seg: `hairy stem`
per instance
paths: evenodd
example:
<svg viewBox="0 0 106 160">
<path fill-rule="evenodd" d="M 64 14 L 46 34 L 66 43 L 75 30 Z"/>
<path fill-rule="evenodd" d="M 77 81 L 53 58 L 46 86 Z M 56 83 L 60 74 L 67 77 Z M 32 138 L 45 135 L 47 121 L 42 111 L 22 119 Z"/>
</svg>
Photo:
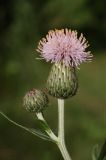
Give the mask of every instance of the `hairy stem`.
<svg viewBox="0 0 106 160">
<path fill-rule="evenodd" d="M 58 146 L 64 159 L 65 160 L 72 160 L 68 152 L 65 144 L 64 131 L 64 100 L 62 99 L 58 99 Z"/>
<path fill-rule="evenodd" d="M 45 130 L 46 132 L 52 140 L 56 143 L 58 142 L 58 138 L 53 132 L 48 125 L 44 118 L 42 113 L 40 112 L 36 114 L 38 118 L 38 119 L 42 121 L 46 127 Z"/>
</svg>

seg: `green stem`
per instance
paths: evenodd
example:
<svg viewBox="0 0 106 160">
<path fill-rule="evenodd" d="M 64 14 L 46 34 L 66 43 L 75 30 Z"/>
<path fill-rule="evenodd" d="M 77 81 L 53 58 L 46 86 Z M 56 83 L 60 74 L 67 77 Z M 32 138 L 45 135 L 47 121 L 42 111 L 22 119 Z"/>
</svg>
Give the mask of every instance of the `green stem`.
<svg viewBox="0 0 106 160">
<path fill-rule="evenodd" d="M 53 132 L 48 125 L 44 118 L 42 113 L 40 112 L 36 114 L 37 118 L 43 122 L 45 126 L 44 127 L 45 132 L 47 133 L 52 140 L 56 143 L 58 143 L 58 138 Z"/>
<path fill-rule="evenodd" d="M 60 99 L 58 99 L 58 136 L 60 140 L 61 143 L 65 142 L 64 141 L 64 100 Z"/>
<path fill-rule="evenodd" d="M 65 160 L 72 160 L 68 152 L 65 144 L 64 131 L 64 100 L 62 99 L 58 99 L 58 146 L 64 159 Z"/>
</svg>

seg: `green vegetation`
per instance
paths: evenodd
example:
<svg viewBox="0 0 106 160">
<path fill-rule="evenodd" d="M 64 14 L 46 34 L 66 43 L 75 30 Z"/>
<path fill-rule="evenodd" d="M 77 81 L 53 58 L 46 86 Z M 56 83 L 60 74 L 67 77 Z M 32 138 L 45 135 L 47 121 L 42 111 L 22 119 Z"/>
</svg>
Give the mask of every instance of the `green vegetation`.
<svg viewBox="0 0 106 160">
<path fill-rule="evenodd" d="M 76 29 L 84 33 L 85 37 L 88 39 L 91 46 L 90 49 L 94 55 L 92 63 L 87 64 L 83 64 L 77 72 L 79 80 L 79 89 L 76 96 L 67 100 L 66 103 L 65 113 L 66 133 L 66 142 L 70 152 L 74 160 L 91 160 L 91 155 L 92 149 L 95 144 L 99 144 L 101 146 L 106 136 L 106 59 L 106 48 L 105 44 L 106 32 L 105 9 L 105 0 L 98 1 L 78 0 L 47 0 L 43 1 L 39 0 L 19 0 L 17 1 L 12 0 L 8 1 L 2 1 L 0 5 L 0 19 L 1 23 L 0 28 L 0 88 L 0 110 L 7 114 L 12 119 L 28 127 L 38 127 L 39 124 L 35 121 L 35 116 L 26 112 L 22 106 L 22 98 L 27 91 L 34 88 L 45 88 L 44 84 L 46 81 L 51 65 L 42 60 L 35 60 L 39 55 L 36 51 L 38 41 L 43 36 L 51 29 L 58 28 L 63 28 L 67 27 L 72 29 Z M 62 159 L 61 155 L 55 145 L 42 140 L 26 132 L 7 121 L 0 115 L 0 160 L 55 160 Z M 55 132 L 57 131 L 56 120 L 57 122 L 57 107 L 56 100 L 50 97 L 49 97 L 53 103 L 49 105 L 49 106 L 45 112 L 45 116 L 48 122 Z"/>
</svg>

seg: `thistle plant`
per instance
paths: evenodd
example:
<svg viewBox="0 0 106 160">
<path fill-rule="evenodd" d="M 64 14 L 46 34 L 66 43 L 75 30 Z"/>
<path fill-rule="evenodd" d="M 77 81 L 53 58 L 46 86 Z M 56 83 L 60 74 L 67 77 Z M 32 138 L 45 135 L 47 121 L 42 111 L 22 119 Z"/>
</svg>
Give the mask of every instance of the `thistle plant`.
<svg viewBox="0 0 106 160">
<path fill-rule="evenodd" d="M 23 105 L 26 110 L 31 113 L 35 114 L 37 119 L 40 123 L 42 127 L 38 130 L 37 130 L 33 128 L 28 128 L 17 123 L 12 120 L 5 115 L 4 113 L 0 112 L 1 114 L 11 122 L 18 126 L 35 135 L 43 139 L 51 141 L 55 143 L 58 147 L 59 148 L 64 160 L 72 160 L 71 156 L 68 151 L 66 147 L 65 141 L 64 122 L 64 103 L 65 99 L 75 96 L 78 88 L 78 79 L 76 73 L 76 69 L 79 69 L 79 65 L 83 62 L 89 62 L 91 61 L 93 56 L 90 51 L 86 51 L 89 45 L 82 33 L 78 38 L 78 36 L 77 31 L 74 31 L 66 29 L 62 29 L 60 30 L 55 30 L 49 31 L 45 38 L 41 39 L 38 45 L 37 50 L 40 54 L 41 59 L 45 59 L 47 63 L 49 60 L 52 64 L 52 66 L 50 72 L 48 75 L 46 86 L 46 94 L 45 92 L 38 89 L 34 89 L 26 93 L 23 99 Z M 56 98 L 58 103 L 58 134 L 55 134 L 50 127 L 46 121 L 43 113 L 45 109 L 47 109 L 48 102 L 49 102 L 47 94 Z M 99 155 L 96 156 L 94 151 L 93 153 L 92 160 L 103 160 L 106 154 L 106 142 L 105 142 L 101 151 Z"/>
</svg>

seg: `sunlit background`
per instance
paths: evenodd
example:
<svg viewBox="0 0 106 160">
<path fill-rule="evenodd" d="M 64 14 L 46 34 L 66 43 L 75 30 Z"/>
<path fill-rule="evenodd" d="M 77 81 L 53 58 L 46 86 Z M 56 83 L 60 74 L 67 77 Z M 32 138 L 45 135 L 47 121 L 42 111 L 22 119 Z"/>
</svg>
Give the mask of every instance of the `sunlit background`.
<svg viewBox="0 0 106 160">
<path fill-rule="evenodd" d="M 106 1 L 104 0 L 16 0 L 1 0 L 0 3 L 0 110 L 2 111 L 12 119 L 28 127 L 39 127 L 35 119 L 35 115 L 28 113 L 22 106 L 22 100 L 25 93 L 32 88 L 45 88 L 45 83 L 50 70 L 51 64 L 47 63 L 43 60 L 36 60 L 36 57 L 39 57 L 39 53 L 36 52 L 37 45 L 40 39 L 45 36 L 50 29 L 54 29 L 69 28 L 78 30 L 79 35 L 82 31 L 90 44 L 89 50 L 91 50 L 94 56 L 92 63 L 82 64 L 77 72 L 79 81 L 79 88 L 76 96 L 65 101 L 65 131 L 67 148 L 74 160 L 91 160 L 91 152 L 95 144 L 99 144 L 101 146 L 106 136 Z M 44 141 L 15 126 L 9 122 L 0 115 L 0 160 L 62 160 L 62 157 L 57 147 L 50 142 Z M 45 118 L 56 134 L 57 132 L 57 101 L 55 98 L 49 97 L 50 101 L 49 105 L 45 113 Z"/>
</svg>

